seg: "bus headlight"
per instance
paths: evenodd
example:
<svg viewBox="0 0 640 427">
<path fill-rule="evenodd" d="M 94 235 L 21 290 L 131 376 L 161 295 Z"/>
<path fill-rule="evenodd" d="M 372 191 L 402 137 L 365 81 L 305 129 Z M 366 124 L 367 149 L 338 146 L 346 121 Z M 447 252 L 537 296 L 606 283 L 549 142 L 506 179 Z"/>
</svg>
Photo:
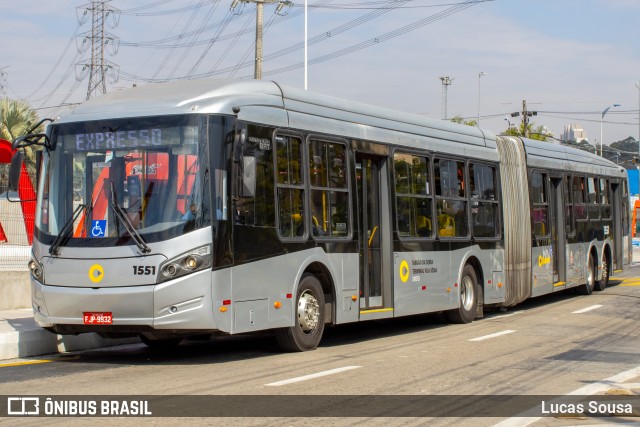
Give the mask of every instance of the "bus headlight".
<svg viewBox="0 0 640 427">
<path fill-rule="evenodd" d="M 33 258 L 32 257 L 28 264 L 28 268 L 32 276 L 37 280 L 41 282 L 43 282 L 43 268 L 41 264 Z"/>
<path fill-rule="evenodd" d="M 206 245 L 194 249 L 180 255 L 164 262 L 160 266 L 158 278 L 158 283 L 176 278 L 211 267 L 211 245 Z"/>
</svg>

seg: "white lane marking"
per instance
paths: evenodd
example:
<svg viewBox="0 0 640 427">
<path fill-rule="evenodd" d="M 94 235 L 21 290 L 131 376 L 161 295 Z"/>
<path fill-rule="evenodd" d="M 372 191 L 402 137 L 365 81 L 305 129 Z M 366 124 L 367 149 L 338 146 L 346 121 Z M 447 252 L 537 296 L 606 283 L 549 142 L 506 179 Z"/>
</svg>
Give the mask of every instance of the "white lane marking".
<svg viewBox="0 0 640 427">
<path fill-rule="evenodd" d="M 506 330 L 500 332 L 488 335 L 475 338 L 471 339 L 468 340 L 470 341 L 481 341 L 504 335 L 505 335 L 516 332 L 515 330 Z"/>
<path fill-rule="evenodd" d="M 303 376 L 289 379 L 266 384 L 266 386 L 280 386 L 300 382 L 321 377 L 343 372 L 363 367 L 361 366 L 345 366 L 347 367 L 338 368 L 313 374 Z"/>
<path fill-rule="evenodd" d="M 602 307 L 602 305 L 594 305 L 592 306 L 591 306 L 572 312 L 572 314 L 581 314 L 592 310 L 597 309 Z"/>
<path fill-rule="evenodd" d="M 585 386 L 568 393 L 565 395 L 593 395 L 597 393 L 603 392 L 611 388 L 625 385 L 617 383 L 623 383 L 640 375 L 640 365 L 638 367 L 625 371 L 603 380 Z M 541 419 L 543 417 L 520 417 L 516 416 L 494 425 L 494 427 L 525 427 Z"/>
<path fill-rule="evenodd" d="M 523 313 L 525 311 L 517 311 L 515 312 L 514 312 L 506 314 L 498 314 L 494 316 L 491 316 L 491 318 L 495 319 L 499 319 L 507 317 L 509 317 Z"/>
</svg>

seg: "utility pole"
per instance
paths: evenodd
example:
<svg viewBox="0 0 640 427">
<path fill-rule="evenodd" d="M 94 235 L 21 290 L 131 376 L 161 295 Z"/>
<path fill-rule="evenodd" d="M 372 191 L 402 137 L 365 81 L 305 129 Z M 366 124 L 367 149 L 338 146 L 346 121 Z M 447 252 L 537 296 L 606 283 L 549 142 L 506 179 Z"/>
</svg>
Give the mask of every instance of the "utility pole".
<svg viewBox="0 0 640 427">
<path fill-rule="evenodd" d="M 115 70 L 117 70 L 118 66 L 105 59 L 105 47 L 110 43 L 116 53 L 119 38 L 105 32 L 105 22 L 107 17 L 111 16 L 114 28 L 117 24 L 120 11 L 106 4 L 112 0 L 92 0 L 92 2 L 77 8 L 79 20 L 81 24 L 89 13 L 91 14 L 92 23 L 92 27 L 91 31 L 80 35 L 82 41 L 78 46 L 78 51 L 83 52 L 89 43 L 91 44 L 91 57 L 89 61 L 77 64 L 82 67 L 80 80 L 84 75 L 84 71 L 89 70 L 89 79 L 86 100 L 96 96 L 107 92 L 106 85 L 106 75 L 109 70 L 114 76 L 118 76 Z"/>
<path fill-rule="evenodd" d="M 522 100 L 522 114 L 523 136 L 527 138 L 529 137 L 529 117 L 537 115 L 537 111 L 528 111 L 527 109 L 526 100 Z"/>
<path fill-rule="evenodd" d="M 256 29 L 255 56 L 254 79 L 262 79 L 263 46 L 263 14 L 264 4 L 269 4 L 278 3 L 275 13 L 280 14 L 284 6 L 292 7 L 293 3 L 287 0 L 234 0 L 231 6 L 232 11 L 240 2 L 245 3 L 256 3 Z"/>
<path fill-rule="evenodd" d="M 442 82 L 442 117 L 445 121 L 447 118 L 447 96 L 448 86 L 451 85 L 454 78 L 450 78 L 449 76 L 445 76 L 443 77 L 439 77 Z"/>
<path fill-rule="evenodd" d="M 529 137 L 528 124 L 528 116 L 527 111 L 526 100 L 522 100 L 522 113 L 523 133 L 524 137 L 528 138 Z"/>
</svg>

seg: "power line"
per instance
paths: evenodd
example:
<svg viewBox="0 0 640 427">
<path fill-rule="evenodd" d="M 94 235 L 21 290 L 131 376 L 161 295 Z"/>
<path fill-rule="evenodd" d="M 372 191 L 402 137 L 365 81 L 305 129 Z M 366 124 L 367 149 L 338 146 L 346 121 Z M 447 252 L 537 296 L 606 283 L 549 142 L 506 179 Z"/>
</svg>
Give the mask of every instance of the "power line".
<svg viewBox="0 0 640 427">
<path fill-rule="evenodd" d="M 201 24 L 193 38 L 191 45 L 187 47 L 187 49 L 183 51 L 181 56 L 179 60 L 175 62 L 174 66 L 170 73 L 168 77 L 171 78 L 175 75 L 179 67 L 185 61 L 186 57 L 191 50 L 195 42 L 201 34 L 205 25 L 209 19 L 215 11 L 220 3 L 216 2 L 209 10 L 205 17 L 202 19 Z M 198 61 L 196 64 L 196 69 L 199 64 Z M 212 40 L 211 44 L 214 42 Z M 208 52 L 208 50 L 205 51 Z"/>
<path fill-rule="evenodd" d="M 245 61 L 246 57 L 232 67 L 217 69 L 221 62 L 238 40 L 241 35 L 249 33 L 247 21 L 241 30 L 232 34 L 222 34 L 224 27 L 237 17 L 227 16 L 216 24 L 219 30 L 212 39 L 203 40 L 196 40 L 198 34 L 212 27 L 211 25 L 200 26 L 197 30 L 193 30 L 193 26 L 186 25 L 176 38 L 183 41 L 187 35 L 194 36 L 188 43 L 182 43 L 181 46 L 189 48 L 201 44 L 206 44 L 210 45 L 228 39 L 234 39 L 223 55 L 219 57 L 214 66 L 206 73 L 195 73 L 205 58 L 202 54 L 187 74 L 188 78 L 206 77 L 228 73 L 234 74 L 240 69 L 251 65 L 253 61 Z M 379 36 L 340 50 L 310 60 L 311 65 L 334 59 L 383 42 L 411 31 L 465 9 L 473 5 L 492 0 L 476 0 L 457 3 L 446 10 Z M 400 0 L 390 1 L 378 2 L 381 6 L 357 18 L 322 33 L 310 40 L 311 44 L 327 40 L 373 19 L 410 2 L 412 0 Z M 179 45 L 173 45 L 152 77 L 144 77 L 121 71 L 120 76 L 123 80 L 144 81 L 170 80 L 157 78 L 161 71 L 174 56 L 175 48 Z M 295 52 L 303 47 L 303 43 L 296 43 L 264 57 L 266 61 Z M 302 67 L 304 63 L 299 63 L 268 71 L 265 75 L 273 75 Z M 271 19 L 267 25 L 282 22 L 304 12 L 300 10 L 295 10 L 287 16 L 277 20 Z M 313 4 L 321 5 L 328 3 L 332 0 L 322 0 Z M 151 5 L 160 5 L 170 3 L 167 1 L 158 1 Z M 207 4 L 204 0 L 197 3 L 202 7 Z M 52 94 L 63 84 L 62 80 L 54 90 Z M 218 1 L 208 1 L 217 5 Z M 196 18 L 192 15 L 190 23 Z M 47 96 L 45 103 L 49 100 L 51 96 Z M 171 76 L 171 80 L 178 79 Z M 149 47 L 158 48 L 158 45 Z M 167 40 L 171 38 L 160 39 Z"/>
<path fill-rule="evenodd" d="M 470 0 L 459 4 L 444 11 L 419 20 L 390 32 L 386 33 L 382 35 L 334 52 L 329 54 L 318 57 L 308 62 L 308 65 L 313 65 L 340 57 L 384 42 L 444 18 L 461 11 L 485 0 Z M 283 67 L 265 73 L 265 75 L 271 75 L 289 71 L 303 67 L 305 63 L 298 63 Z"/>
<path fill-rule="evenodd" d="M 553 115 L 551 114 L 543 114 L 538 110 L 538 115 L 547 117 L 554 118 L 569 120 L 578 120 L 583 122 L 604 123 L 620 125 L 630 125 L 637 126 L 639 122 L 619 122 L 597 119 L 591 119 L 571 117 Z M 581 113 L 577 113 L 567 113 L 570 114 L 583 114 Z"/>
<path fill-rule="evenodd" d="M 175 50 L 175 48 L 171 48 L 171 50 L 167 53 L 162 61 L 154 73 L 149 81 L 154 81 L 158 75 L 165 66 L 169 60 L 173 57 L 173 53 Z M 197 15 L 197 9 L 195 9 L 190 16 L 181 33 L 180 37 L 184 37 L 185 34 L 193 21 Z M 205 0 L 201 0 L 198 4 L 199 7 L 204 4 Z"/>
<path fill-rule="evenodd" d="M 121 11 L 122 15 L 139 16 L 157 16 L 175 14 L 184 12 L 190 10 L 202 8 L 201 7 L 205 4 L 201 3 L 196 5 L 187 6 L 180 8 L 169 10 L 154 12 L 141 13 L 137 13 L 138 10 L 142 10 L 147 9 L 153 7 L 151 6 L 145 7 L 144 9 L 138 8 L 134 9 L 130 9 Z M 174 0 L 166 0 L 158 2 L 153 6 L 164 4 Z M 209 0 L 209 2 L 214 3 L 219 3 L 221 0 Z"/>
<path fill-rule="evenodd" d="M 384 3 L 388 6 L 381 10 L 371 12 L 350 21 L 346 23 L 322 32 L 321 34 L 308 40 L 308 44 L 312 45 L 329 39 L 359 26 L 395 9 L 400 4 L 408 2 L 413 0 L 388 0 Z M 247 55 L 244 55 L 242 59 L 236 64 L 216 71 L 216 67 L 214 67 L 206 73 L 196 74 L 191 74 L 190 78 L 203 78 L 230 73 L 233 76 L 240 69 L 249 67 L 254 65 L 254 61 L 245 61 Z M 304 47 L 304 42 L 299 42 L 271 54 L 265 56 L 263 60 L 271 60 L 299 50 Z M 153 82 L 166 79 L 147 78 L 139 76 L 123 73 L 123 79 Z M 235 34 L 246 34 L 250 32 L 245 30 L 246 25 L 243 29 Z M 281 19 L 278 24 L 288 17 L 294 14 L 290 14 Z M 322 4 L 327 3 L 327 1 L 320 1 L 315 4 Z M 218 37 L 219 41 L 226 37 Z M 481 2 L 486 0 L 477 0 Z"/>
<path fill-rule="evenodd" d="M 230 22 L 233 15 L 229 10 L 223 21 L 223 25 L 220 26 L 217 31 L 214 35 L 209 42 L 207 46 L 191 69 L 186 73 L 185 78 L 189 79 L 194 73 L 211 49 L 216 41 L 218 41 L 220 35 L 225 29 L 228 23 Z M 229 44 L 225 52 L 224 56 L 219 57 L 214 67 L 221 62 L 229 51 L 233 46 L 237 40 L 237 37 L 233 42 Z"/>
<path fill-rule="evenodd" d="M 361 10 L 366 9 L 381 9 L 385 6 L 375 6 L 386 2 L 382 1 L 377 2 L 369 2 L 345 4 L 319 5 L 309 5 L 308 8 L 313 9 L 336 9 L 343 10 L 347 9 L 352 10 L 357 9 Z M 424 5 L 399 6 L 398 9 L 408 9 L 429 8 L 451 6 L 461 4 L 458 2 L 455 3 L 448 3 Z M 293 7 L 303 7 L 303 5 L 295 4 L 294 3 Z M 482 2 L 493 1 L 495 0 L 481 0 Z"/>
<path fill-rule="evenodd" d="M 225 51 L 219 58 L 216 62 L 213 67 L 210 68 L 209 72 L 212 73 L 217 70 L 218 67 L 222 61 L 227 55 L 240 38 L 240 34 L 253 22 L 252 17 L 250 15 L 243 26 L 241 31 L 236 33 L 237 37 L 230 43 Z M 232 78 L 239 69 L 240 65 L 245 62 L 247 57 L 251 54 L 253 46 L 249 45 L 245 51 L 245 52 L 237 63 L 237 67 L 232 71 L 229 77 Z M 270 19 L 265 26 L 265 33 L 267 32 L 271 25 L 274 19 L 275 15 L 273 15 Z"/>
</svg>

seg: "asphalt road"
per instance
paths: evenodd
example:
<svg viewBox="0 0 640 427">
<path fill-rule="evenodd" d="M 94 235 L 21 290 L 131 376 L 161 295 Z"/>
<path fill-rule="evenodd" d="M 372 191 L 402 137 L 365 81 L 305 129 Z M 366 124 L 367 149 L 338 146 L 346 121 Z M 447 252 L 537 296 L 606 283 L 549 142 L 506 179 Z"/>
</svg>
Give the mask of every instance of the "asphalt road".
<svg viewBox="0 0 640 427">
<path fill-rule="evenodd" d="M 508 311 L 496 311 L 469 325 L 449 325 L 438 315 L 414 316 L 402 319 L 368 322 L 329 328 L 319 348 L 307 353 L 280 353 L 271 335 L 227 337 L 183 342 L 175 351 L 164 353 L 154 352 L 141 345 L 131 345 L 46 358 L 9 361 L 0 366 L 0 395 L 77 395 L 81 396 L 114 395 L 148 396 L 154 395 L 275 395 L 303 397 L 316 395 L 345 396 L 345 400 L 331 403 L 330 409 L 347 416 L 312 418 L 224 418 L 224 425 L 474 425 L 581 425 L 603 423 L 603 419 L 575 418 L 510 419 L 506 417 L 470 418 L 459 416 L 427 419 L 408 416 L 401 407 L 388 413 L 394 417 L 381 417 L 380 401 L 376 396 L 394 395 L 412 396 L 435 395 L 447 396 L 459 405 L 473 395 L 563 395 L 577 391 L 586 394 L 627 391 L 640 393 L 640 266 L 635 266 L 616 277 L 605 291 L 581 297 L 569 291 L 530 300 Z M 168 425 L 178 421 L 172 418 L 98 418 L 91 420 L 91 425 Z M 52 425 L 87 425 L 87 418 L 50 418 L 45 422 Z M 195 425 L 218 423 L 223 419 L 181 418 L 178 422 Z M 35 419 L 3 418 L 0 425 L 31 425 Z M 372 417 L 349 417 L 351 407 L 354 412 L 371 410 Z"/>
</svg>

